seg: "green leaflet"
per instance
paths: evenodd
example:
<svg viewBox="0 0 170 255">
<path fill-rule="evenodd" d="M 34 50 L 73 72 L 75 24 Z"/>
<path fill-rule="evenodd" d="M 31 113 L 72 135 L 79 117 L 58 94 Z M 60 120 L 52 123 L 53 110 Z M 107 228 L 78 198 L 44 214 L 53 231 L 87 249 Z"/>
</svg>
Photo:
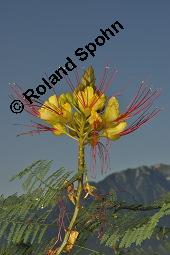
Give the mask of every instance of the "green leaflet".
<svg viewBox="0 0 170 255">
<path fill-rule="evenodd" d="M 26 229 L 24 233 L 23 239 L 23 243 L 27 244 L 28 241 L 31 241 L 29 240 L 31 235 L 33 231 L 34 226 L 32 224 L 30 225 L 26 228 Z"/>
<path fill-rule="evenodd" d="M 16 234 L 15 242 L 18 243 L 22 241 L 22 238 L 25 231 L 27 227 L 27 225 L 22 225 L 19 232 L 17 233 Z"/>
<path fill-rule="evenodd" d="M 31 243 L 32 245 L 35 240 L 37 236 L 39 231 L 41 228 L 41 226 L 39 225 L 37 225 L 34 230 L 31 237 L 30 243 Z"/>
<path fill-rule="evenodd" d="M 46 231 L 48 226 L 44 226 L 41 231 L 39 236 L 38 237 L 38 242 L 37 240 L 38 244 L 40 243 L 42 239 L 44 234 L 45 234 Z"/>
</svg>

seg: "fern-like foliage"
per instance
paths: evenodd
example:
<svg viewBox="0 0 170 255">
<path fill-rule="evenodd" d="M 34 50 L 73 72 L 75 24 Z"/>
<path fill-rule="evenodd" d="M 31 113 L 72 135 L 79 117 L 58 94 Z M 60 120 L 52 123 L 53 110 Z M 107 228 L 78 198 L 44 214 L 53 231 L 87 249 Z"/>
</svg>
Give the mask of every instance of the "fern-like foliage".
<svg viewBox="0 0 170 255">
<path fill-rule="evenodd" d="M 54 222 L 50 222 L 50 216 L 53 210 L 57 205 L 58 201 L 63 197 L 64 184 L 67 179 L 73 180 L 75 177 L 70 178 L 70 174 L 63 168 L 58 169 L 60 170 L 55 171 L 51 174 L 49 174 L 50 169 L 52 161 L 39 160 L 28 167 L 12 178 L 11 180 L 19 179 L 23 179 L 23 186 L 26 192 L 26 193 L 20 196 L 14 195 L 5 198 L 1 196 L 0 201 L 0 241 L 6 244 L 6 249 L 12 245 L 23 243 L 21 244 L 25 245 L 34 245 L 35 242 L 38 247 L 41 242 L 45 233 L 49 230 L 50 227 L 54 225 Z M 13 254 L 17 254 L 15 251 Z M 15 248 L 18 249 L 18 246 Z"/>
<path fill-rule="evenodd" d="M 137 245 L 141 245 L 144 240 L 149 239 L 154 236 L 158 236 L 158 234 L 161 234 L 160 228 L 158 226 L 160 219 L 166 216 L 170 215 L 170 202 L 165 203 L 163 198 L 158 201 L 153 203 L 153 209 L 155 205 L 160 206 L 160 208 L 156 210 L 156 212 L 148 213 L 134 210 L 130 211 L 126 210 L 120 211 L 116 213 L 116 219 L 114 222 L 112 212 L 108 213 L 108 217 L 109 221 L 108 223 L 108 227 L 101 240 L 101 243 L 104 243 L 106 246 L 113 247 L 117 245 L 121 248 L 128 248 L 133 244 Z M 165 232 L 165 228 L 161 228 L 164 232 Z M 129 207 L 132 209 L 134 207 Z M 128 210 L 128 205 L 127 208 Z"/>
<path fill-rule="evenodd" d="M 119 247 L 124 247 L 126 248 L 131 246 L 131 244 L 135 243 L 136 245 L 140 245 L 144 240 L 149 239 L 152 235 L 156 226 L 161 218 L 165 216 L 170 214 L 170 203 L 166 204 L 164 204 L 161 209 L 150 218 L 147 223 L 144 224 L 138 227 L 133 228 L 126 231 L 125 234 L 121 240 Z"/>
</svg>

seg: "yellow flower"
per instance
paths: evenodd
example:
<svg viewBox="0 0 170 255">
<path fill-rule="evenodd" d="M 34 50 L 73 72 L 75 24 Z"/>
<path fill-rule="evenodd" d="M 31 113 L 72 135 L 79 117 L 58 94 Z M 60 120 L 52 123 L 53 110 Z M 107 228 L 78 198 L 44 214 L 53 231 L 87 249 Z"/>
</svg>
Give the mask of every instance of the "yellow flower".
<svg viewBox="0 0 170 255">
<path fill-rule="evenodd" d="M 119 118 L 120 114 L 119 109 L 119 103 L 116 97 L 112 96 L 108 101 L 107 105 L 102 117 L 103 117 L 103 123 L 104 121 L 103 127 L 103 131 L 101 135 L 101 136 L 106 137 L 112 140 L 115 140 L 120 138 L 120 133 L 125 130 L 126 126 L 127 126 L 127 122 L 123 121 L 118 123 L 118 122 L 115 121 Z"/>
<path fill-rule="evenodd" d="M 39 114 L 39 117 L 44 120 L 50 123 L 51 124 L 55 124 L 58 120 L 59 112 L 57 108 L 58 104 L 56 95 L 51 96 L 47 101 L 46 100 L 40 109 L 38 110 Z"/>
<path fill-rule="evenodd" d="M 117 97 L 111 97 L 109 100 L 104 113 L 103 116 L 103 117 L 106 122 L 111 122 L 118 118 L 119 114 L 119 103 L 117 99 L 115 98 Z"/>
<path fill-rule="evenodd" d="M 101 110 L 103 108 L 105 101 L 105 95 L 103 94 L 99 95 L 94 91 L 93 87 L 89 86 L 88 86 L 83 90 L 85 91 L 78 91 L 77 95 L 78 105 L 79 108 L 85 115 L 87 118 L 91 113 L 92 109 L 96 111 L 99 110 Z"/>
<path fill-rule="evenodd" d="M 120 133 L 126 128 L 127 124 L 128 123 L 124 121 L 114 125 L 111 126 L 113 127 L 106 128 L 102 134 L 102 136 L 106 137 L 113 140 L 118 139 L 120 137 Z"/>
<path fill-rule="evenodd" d="M 58 97 L 55 95 L 50 96 L 48 100 L 46 101 L 45 102 L 39 110 L 39 117 L 44 120 L 48 122 L 49 124 L 54 125 L 58 122 L 62 122 L 69 121 L 71 118 L 71 105 L 67 102 L 65 101 L 67 100 L 65 97 L 63 101 L 63 94 Z"/>
</svg>

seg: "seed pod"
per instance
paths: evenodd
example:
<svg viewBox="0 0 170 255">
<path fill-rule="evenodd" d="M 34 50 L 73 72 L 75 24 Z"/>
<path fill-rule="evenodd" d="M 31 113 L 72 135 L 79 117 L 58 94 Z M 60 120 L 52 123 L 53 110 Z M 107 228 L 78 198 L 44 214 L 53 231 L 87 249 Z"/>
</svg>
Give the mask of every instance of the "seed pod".
<svg viewBox="0 0 170 255">
<path fill-rule="evenodd" d="M 71 231 L 66 247 L 64 249 L 65 252 L 69 252 L 73 249 L 74 245 L 75 242 L 79 234 L 79 232 L 75 230 L 71 230 Z"/>
</svg>

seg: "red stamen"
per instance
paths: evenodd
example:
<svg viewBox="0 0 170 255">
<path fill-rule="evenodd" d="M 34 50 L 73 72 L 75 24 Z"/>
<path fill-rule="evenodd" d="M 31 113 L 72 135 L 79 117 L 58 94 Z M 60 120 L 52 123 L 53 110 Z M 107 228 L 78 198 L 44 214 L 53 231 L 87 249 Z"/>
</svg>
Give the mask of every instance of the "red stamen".
<svg viewBox="0 0 170 255">
<path fill-rule="evenodd" d="M 54 248 L 59 241 L 61 242 L 62 240 L 62 228 L 65 232 L 66 230 L 64 222 L 65 217 L 66 213 L 66 206 L 63 200 L 61 200 L 58 202 L 59 206 L 59 215 L 57 221 L 57 225 L 58 229 L 57 238 L 55 242 L 51 248 L 51 250 L 54 249 Z"/>
<path fill-rule="evenodd" d="M 106 93 L 106 92 L 111 84 L 112 84 L 113 81 L 117 72 L 117 70 L 113 70 L 110 76 L 110 77 L 103 87 L 102 93 Z"/>
<path fill-rule="evenodd" d="M 38 116 L 38 112 L 36 107 L 33 102 L 33 104 L 30 104 L 27 99 L 23 96 L 24 91 L 17 85 L 16 84 L 12 84 L 10 90 L 11 88 L 11 94 L 13 95 L 11 95 L 13 99 L 17 99 L 21 101 L 22 102 L 24 106 L 24 110 L 32 115 L 37 117 Z"/>
<path fill-rule="evenodd" d="M 151 112 L 149 112 L 145 114 L 142 114 L 134 123 L 129 126 L 130 127 L 126 129 L 120 133 L 121 136 L 126 135 L 133 132 L 139 128 L 144 124 L 149 121 L 161 111 L 161 109 L 155 109 Z"/>
<path fill-rule="evenodd" d="M 160 96 L 160 90 L 156 90 L 152 92 L 150 88 L 145 87 L 144 89 L 143 87 L 143 83 L 142 83 L 137 92 L 137 94 L 136 94 L 127 108 L 127 110 L 118 117 L 114 122 L 117 122 L 122 121 L 139 114 L 144 111 L 149 109 L 152 105 L 155 99 Z"/>
<path fill-rule="evenodd" d="M 65 76 L 64 78 L 69 87 L 71 88 L 72 92 L 73 93 L 75 89 L 75 88 L 72 82 L 71 83 L 71 79 L 68 77 L 66 78 Z M 84 102 L 83 102 L 81 97 L 76 93 L 75 94 L 75 95 L 77 99 L 82 105 L 84 108 Z"/>
<path fill-rule="evenodd" d="M 100 86 L 99 84 L 99 90 L 101 90 L 103 86 L 103 83 L 104 85 L 106 80 L 107 74 L 107 65 L 104 69 L 104 71 L 100 79 L 99 78 L 100 84 L 99 82 Z"/>
<path fill-rule="evenodd" d="M 110 148 L 107 146 L 111 145 L 111 142 L 108 138 L 107 141 L 106 145 L 102 144 L 104 143 L 99 142 L 98 145 L 98 153 L 100 158 L 101 166 L 101 172 L 102 174 L 106 173 L 109 167 L 110 163 L 109 152 L 108 152 Z"/>
<path fill-rule="evenodd" d="M 56 108 L 56 110 L 46 105 L 45 106 L 41 100 L 34 100 L 34 101 L 31 105 L 28 101 L 23 95 L 23 91 L 18 85 L 14 84 L 11 87 L 12 93 L 12 97 L 16 99 L 19 99 L 24 105 L 24 110 L 30 114 L 36 117 L 39 117 L 39 111 L 38 111 L 41 107 L 44 108 L 48 109 L 49 111 L 53 112 L 59 116 L 63 114 L 62 111 L 62 109 L 58 107 L 54 107 Z"/>
<path fill-rule="evenodd" d="M 137 109 L 141 107 L 143 104 L 143 109 L 142 107 L 141 111 L 147 107 L 147 106 L 151 105 L 154 100 L 160 95 L 159 92 L 160 91 L 155 91 L 151 94 L 149 95 L 150 90 L 149 89 L 145 96 L 140 100 L 142 101 L 137 102 L 139 103 L 135 105 L 130 111 L 128 109 L 129 113 L 133 112 Z M 136 116 L 136 111 L 135 114 Z"/>
<path fill-rule="evenodd" d="M 39 123 L 33 122 L 36 124 L 31 125 L 17 124 L 20 125 L 28 127 L 35 128 L 35 129 L 25 132 L 21 133 L 16 136 L 19 136 L 29 134 L 31 135 L 43 133 L 41 132 L 49 132 L 58 131 L 58 129 L 56 128 L 49 127 Z"/>
</svg>

